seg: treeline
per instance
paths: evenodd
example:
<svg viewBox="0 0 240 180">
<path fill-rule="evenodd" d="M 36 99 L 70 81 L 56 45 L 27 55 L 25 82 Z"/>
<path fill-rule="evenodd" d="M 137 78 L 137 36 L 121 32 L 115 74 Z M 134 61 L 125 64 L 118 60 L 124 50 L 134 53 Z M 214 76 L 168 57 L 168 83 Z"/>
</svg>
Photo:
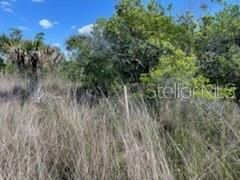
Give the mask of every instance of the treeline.
<svg viewBox="0 0 240 180">
<path fill-rule="evenodd" d="M 93 89 L 107 95 L 117 89 L 119 85 L 125 84 L 145 88 L 150 84 L 165 86 L 173 86 L 176 82 L 188 87 L 194 87 L 195 93 L 200 95 L 202 86 L 209 88 L 203 97 L 211 99 L 215 97 L 212 87 L 217 85 L 221 95 L 224 97 L 231 97 L 235 94 L 236 99 L 240 99 L 240 6 L 224 3 L 220 1 L 209 2 L 212 3 L 220 3 L 223 7 L 221 11 L 215 14 L 209 13 L 206 3 L 201 7 L 204 15 L 197 19 L 192 12 L 187 12 L 179 16 L 175 16 L 172 5 L 165 9 L 155 0 L 151 0 L 146 4 L 139 0 L 121 0 L 116 6 L 116 10 L 112 17 L 108 19 L 98 19 L 93 28 L 91 36 L 75 35 L 69 38 L 65 43 L 70 55 L 68 60 L 58 66 L 58 72 L 64 77 L 72 80 L 81 82 L 83 88 L 88 89 Z"/>
<path fill-rule="evenodd" d="M 122 0 L 116 7 L 116 11 L 112 17 L 108 19 L 99 19 L 95 25 L 91 37 L 84 37 L 79 35 L 73 36 L 67 41 L 67 48 L 71 53 L 73 61 L 66 62 L 64 69 L 67 76 L 73 80 L 80 79 L 87 88 L 99 87 L 105 92 L 115 88 L 118 83 L 139 85 L 145 87 L 150 84 L 157 84 L 163 86 L 170 86 L 177 82 L 193 87 L 198 91 L 204 86 L 209 87 L 216 84 L 221 87 L 219 92 L 226 96 L 231 96 L 236 86 L 236 97 L 239 98 L 240 82 L 240 12 L 239 5 L 222 4 L 223 10 L 215 14 L 208 13 L 207 6 L 202 6 L 202 11 L 205 12 L 203 17 L 197 18 L 190 12 L 186 12 L 180 16 L 173 16 L 172 5 L 165 9 L 155 1 L 149 1 L 148 4 L 144 4 L 139 0 Z M 204 95 L 208 98 L 214 97 L 210 87 L 209 92 Z"/>
</svg>

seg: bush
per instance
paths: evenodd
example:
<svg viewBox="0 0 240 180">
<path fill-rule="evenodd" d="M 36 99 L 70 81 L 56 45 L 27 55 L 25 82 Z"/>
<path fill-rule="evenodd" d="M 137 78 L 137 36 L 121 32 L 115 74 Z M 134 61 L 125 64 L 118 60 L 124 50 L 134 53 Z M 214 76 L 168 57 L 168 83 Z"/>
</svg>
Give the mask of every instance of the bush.
<svg viewBox="0 0 240 180">
<path fill-rule="evenodd" d="M 175 91 L 181 91 L 181 99 L 184 95 L 210 99 L 216 99 L 216 93 L 219 93 L 218 96 L 225 97 L 234 97 L 235 87 L 217 87 L 217 85 L 210 84 L 208 79 L 203 76 L 198 74 L 198 68 L 196 62 L 196 57 L 193 55 L 186 55 L 183 51 L 179 50 L 175 50 L 172 55 L 168 55 L 164 56 L 159 59 L 159 64 L 154 68 L 147 74 L 142 74 L 141 80 L 147 90 L 149 90 L 149 85 L 153 85 L 154 87 L 152 90 L 157 92 L 159 87 L 163 89 L 170 88 L 172 89 L 175 88 Z M 183 88 L 188 90 L 183 92 L 182 93 Z M 173 92 L 173 95 L 180 92 Z M 193 93 L 195 94 L 188 94 Z"/>
</svg>

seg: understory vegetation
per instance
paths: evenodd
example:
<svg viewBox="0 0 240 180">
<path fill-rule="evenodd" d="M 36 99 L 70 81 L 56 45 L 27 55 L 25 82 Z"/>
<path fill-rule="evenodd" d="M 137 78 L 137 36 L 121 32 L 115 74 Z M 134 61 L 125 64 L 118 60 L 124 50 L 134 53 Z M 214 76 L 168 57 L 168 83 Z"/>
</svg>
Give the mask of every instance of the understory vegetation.
<svg viewBox="0 0 240 180">
<path fill-rule="evenodd" d="M 239 108 L 233 103 L 227 102 L 196 100 L 182 100 L 164 101 L 155 109 L 149 109 L 149 106 L 140 99 L 132 101 L 129 93 L 129 116 L 127 112 L 124 97 L 120 95 L 114 99 L 104 98 L 94 105 L 84 102 L 76 104 L 68 90 L 72 85 L 57 79 L 51 78 L 43 81 L 41 101 L 37 101 L 33 98 L 27 99 L 23 105 L 17 96 L 13 100 L 0 103 L 0 179 L 7 179 L 132 179 L 162 179 L 166 180 L 177 179 L 214 179 L 218 180 L 233 179 L 238 179 L 240 170 L 239 158 L 240 154 L 239 144 L 240 138 Z M 26 83 L 22 80 L 11 77 L 1 77 L 1 91 L 6 91 L 14 86 L 24 87 Z"/>
<path fill-rule="evenodd" d="M 20 29 L 12 29 L 8 32 L 0 35 L 0 179 L 53 180 L 107 179 L 152 180 L 238 180 L 240 176 L 240 111 L 239 107 L 240 93 L 240 4 L 229 4 L 225 1 L 211 1 L 201 6 L 202 15 L 199 17 L 189 11 L 179 15 L 171 5 L 165 8 L 155 0 L 150 0 L 146 3 L 140 0 L 121 0 L 116 5 L 114 14 L 107 19 L 98 19 L 93 26 L 90 35 L 74 34 L 66 40 L 67 57 L 60 48 L 45 43 L 44 33 L 37 33 L 33 39 L 26 39 Z M 207 8 L 217 4 L 219 9 L 216 13 Z"/>
</svg>

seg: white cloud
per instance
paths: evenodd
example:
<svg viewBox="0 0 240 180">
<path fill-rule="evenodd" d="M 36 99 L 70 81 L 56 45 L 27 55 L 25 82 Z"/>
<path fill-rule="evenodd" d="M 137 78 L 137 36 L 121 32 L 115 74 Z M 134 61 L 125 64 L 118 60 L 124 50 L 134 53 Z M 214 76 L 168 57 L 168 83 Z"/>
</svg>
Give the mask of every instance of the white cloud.
<svg viewBox="0 0 240 180">
<path fill-rule="evenodd" d="M 3 7 L 9 7 L 13 5 L 9 2 L 7 1 L 0 1 L 0 6 Z"/>
<path fill-rule="evenodd" d="M 52 46 L 60 48 L 60 44 L 58 43 L 53 43 Z"/>
<path fill-rule="evenodd" d="M 88 24 L 90 25 L 86 25 L 78 29 L 78 33 L 81 35 L 87 36 L 91 36 L 91 32 L 92 34 L 94 24 Z"/>
<path fill-rule="evenodd" d="M 12 4 L 12 2 L 16 2 L 12 0 L 11 2 L 9 1 L 0 1 L 0 8 L 1 10 L 9 13 L 13 13 Z"/>
<path fill-rule="evenodd" d="M 29 31 L 32 30 L 28 27 L 24 26 L 18 26 L 18 30 L 19 29 L 23 31 Z"/>
<path fill-rule="evenodd" d="M 49 29 L 53 27 L 55 25 L 59 23 L 55 22 L 51 22 L 51 21 L 47 19 L 43 19 L 39 21 L 39 25 L 43 28 L 45 29 Z"/>
<path fill-rule="evenodd" d="M 69 28 L 73 29 L 76 29 L 76 26 L 74 25 Z"/>
<path fill-rule="evenodd" d="M 14 13 L 13 9 L 9 8 L 2 8 L 3 11 L 10 13 Z"/>
<path fill-rule="evenodd" d="M 32 2 L 40 3 L 44 2 L 44 0 L 32 0 Z"/>
</svg>

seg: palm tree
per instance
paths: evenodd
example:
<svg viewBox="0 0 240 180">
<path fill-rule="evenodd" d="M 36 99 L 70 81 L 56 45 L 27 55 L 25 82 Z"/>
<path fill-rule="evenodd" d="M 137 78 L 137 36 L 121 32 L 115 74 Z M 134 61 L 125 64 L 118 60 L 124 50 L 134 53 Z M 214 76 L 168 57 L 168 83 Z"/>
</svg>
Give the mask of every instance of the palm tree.
<svg viewBox="0 0 240 180">
<path fill-rule="evenodd" d="M 9 35 L 5 35 L 0 36 L 0 48 L 1 56 L 3 56 L 9 63 L 9 61 L 18 65 L 21 60 L 21 53 L 23 52 L 22 47 L 22 33 L 20 30 L 16 29 L 11 29 Z"/>
<path fill-rule="evenodd" d="M 0 57 L 4 57 L 7 61 L 7 63 L 11 63 L 17 65 L 18 72 L 29 78 L 30 82 L 27 88 L 29 92 L 33 93 L 37 90 L 39 85 L 38 76 L 38 71 L 44 69 L 51 70 L 55 69 L 57 65 L 64 57 L 59 48 L 49 46 L 44 43 L 44 33 L 37 33 L 33 40 L 23 39 L 22 32 L 17 29 L 12 29 L 9 35 L 4 35 L 0 36 Z"/>
<path fill-rule="evenodd" d="M 45 48 L 38 51 L 38 53 L 40 56 L 40 60 L 39 64 L 40 68 L 45 69 L 51 71 L 57 68 L 58 65 L 64 60 L 64 56 L 60 49 L 56 47 L 50 46 L 46 46 Z"/>
<path fill-rule="evenodd" d="M 28 55 L 32 60 L 35 59 L 38 67 L 36 68 L 41 69 L 53 70 L 57 65 L 61 61 L 64 59 L 64 55 L 62 54 L 60 49 L 56 47 L 51 46 L 44 44 L 44 33 L 40 33 L 36 34 L 33 40 L 34 41 L 25 41 L 24 45 L 24 49 L 28 52 Z"/>
<path fill-rule="evenodd" d="M 15 29 L 11 29 L 11 31 L 9 35 L 5 35 L 0 36 L 0 56 L 4 57 L 7 61 L 7 63 L 10 63 L 18 65 L 17 66 L 18 71 L 23 72 L 24 72 L 31 67 L 33 73 L 34 72 L 38 70 L 36 69 L 44 68 L 53 70 L 57 65 L 64 57 L 60 50 L 58 48 L 46 45 L 44 42 L 44 33 L 37 33 L 34 38 L 33 40 L 27 40 L 22 38 L 22 34 L 21 30 Z"/>
</svg>

